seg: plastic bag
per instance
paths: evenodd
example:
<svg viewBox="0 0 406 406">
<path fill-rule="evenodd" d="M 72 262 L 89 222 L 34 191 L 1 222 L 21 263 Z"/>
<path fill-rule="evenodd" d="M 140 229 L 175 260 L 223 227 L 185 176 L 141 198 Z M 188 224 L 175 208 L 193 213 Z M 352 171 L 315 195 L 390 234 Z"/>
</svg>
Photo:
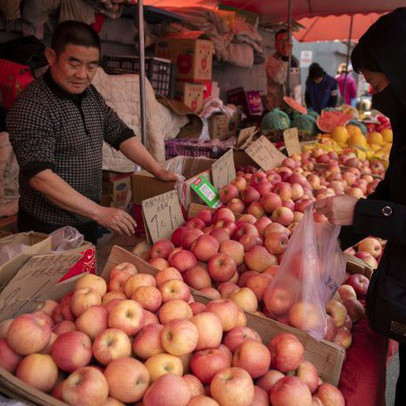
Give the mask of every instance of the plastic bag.
<svg viewBox="0 0 406 406">
<path fill-rule="evenodd" d="M 49 234 L 52 239 L 51 242 L 51 247 L 52 251 L 58 252 L 67 250 L 79 247 L 84 241 L 84 237 L 78 230 L 70 226 L 66 226 L 56 230 Z"/>
<path fill-rule="evenodd" d="M 337 240 L 340 228 L 327 223 L 315 223 L 313 217 L 313 205 L 310 205 L 306 210 L 303 218 L 297 227 L 289 243 L 273 282 L 265 293 L 264 300 L 266 307 L 271 316 L 277 320 L 308 332 L 313 337 L 318 340 L 325 336 L 327 329 L 327 320 L 325 307 L 345 279 L 345 270 L 346 262 Z"/>
<path fill-rule="evenodd" d="M 4 265 L 6 263 L 11 259 L 17 256 L 18 255 L 27 248 L 29 247 L 28 245 L 19 243 L 14 243 L 12 244 L 7 244 L 0 248 L 0 266 Z"/>
</svg>

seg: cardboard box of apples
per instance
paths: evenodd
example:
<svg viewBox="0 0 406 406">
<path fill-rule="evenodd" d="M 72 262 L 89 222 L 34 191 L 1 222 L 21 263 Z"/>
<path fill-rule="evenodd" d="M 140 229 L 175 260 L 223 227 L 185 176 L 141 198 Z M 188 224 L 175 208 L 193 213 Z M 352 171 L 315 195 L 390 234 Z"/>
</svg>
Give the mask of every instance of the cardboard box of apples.
<svg viewBox="0 0 406 406">
<path fill-rule="evenodd" d="M 344 405 L 344 400 L 338 389 L 326 381 L 337 380 L 337 375 L 322 379 L 317 371 L 329 364 L 331 373 L 340 361 L 322 349 L 333 345 L 326 342 L 319 343 L 304 333 L 264 318 L 244 313 L 231 299 L 215 300 L 205 304 L 206 298 L 192 295 L 191 291 L 173 270 L 157 272 L 143 260 L 120 248 L 114 247 L 103 274 L 107 279 L 90 274 L 71 282 L 73 290 L 58 301 L 46 300 L 37 306 L 33 303 L 33 312 L 0 322 L 0 388 L 5 392 L 41 405 L 63 405 L 62 401 L 72 405 L 119 405 L 128 403 L 146 406 L 241 405 Z"/>
</svg>

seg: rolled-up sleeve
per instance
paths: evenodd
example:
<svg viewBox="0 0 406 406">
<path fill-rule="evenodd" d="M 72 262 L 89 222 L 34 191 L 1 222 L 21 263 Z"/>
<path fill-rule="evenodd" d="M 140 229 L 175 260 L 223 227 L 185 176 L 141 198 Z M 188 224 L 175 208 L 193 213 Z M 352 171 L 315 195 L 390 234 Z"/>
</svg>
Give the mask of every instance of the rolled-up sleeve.
<svg viewBox="0 0 406 406">
<path fill-rule="evenodd" d="M 24 102 L 18 100 L 9 112 L 6 119 L 6 124 L 12 146 L 21 170 L 25 177 L 29 179 L 45 169 L 55 169 L 55 157 L 56 133 L 51 116 L 44 105 L 25 99 Z"/>
</svg>

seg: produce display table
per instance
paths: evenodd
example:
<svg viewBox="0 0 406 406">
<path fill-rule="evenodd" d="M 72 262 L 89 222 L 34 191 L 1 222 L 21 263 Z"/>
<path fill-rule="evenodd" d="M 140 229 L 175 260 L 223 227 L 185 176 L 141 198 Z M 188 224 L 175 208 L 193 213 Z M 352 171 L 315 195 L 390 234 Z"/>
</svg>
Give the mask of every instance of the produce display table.
<svg viewBox="0 0 406 406">
<path fill-rule="evenodd" d="M 343 365 L 339 386 L 346 400 L 346 406 L 381 406 L 385 405 L 386 368 L 388 349 L 388 340 L 370 329 L 367 318 L 365 317 L 352 328 L 353 342 L 351 349 L 347 353 L 347 357 Z"/>
</svg>

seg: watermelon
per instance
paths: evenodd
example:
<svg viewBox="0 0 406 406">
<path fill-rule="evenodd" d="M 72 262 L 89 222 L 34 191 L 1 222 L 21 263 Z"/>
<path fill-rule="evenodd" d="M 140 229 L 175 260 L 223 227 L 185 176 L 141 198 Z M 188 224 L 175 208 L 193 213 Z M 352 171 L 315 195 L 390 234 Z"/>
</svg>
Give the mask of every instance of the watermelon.
<svg viewBox="0 0 406 406">
<path fill-rule="evenodd" d="M 294 119 L 292 127 L 297 127 L 298 129 L 299 134 L 307 137 L 316 135 L 318 131 L 317 129 L 317 125 L 316 120 L 315 118 L 311 116 L 306 114 L 302 114 Z"/>
<path fill-rule="evenodd" d="M 312 116 L 316 121 L 317 119 L 319 116 L 319 115 L 316 111 L 308 111 L 307 115 L 308 114 L 310 116 Z"/>
<path fill-rule="evenodd" d="M 321 114 L 317 119 L 317 125 L 320 130 L 325 133 L 331 133 L 335 127 L 340 126 L 346 126 L 353 117 L 351 116 L 353 115 L 345 114 L 338 110 L 328 109 L 330 110 L 324 109 Z"/>
<path fill-rule="evenodd" d="M 306 107 L 303 106 L 297 102 L 292 98 L 285 96 L 283 98 L 284 101 L 291 109 L 296 111 L 302 114 L 307 114 L 307 110 Z"/>
<path fill-rule="evenodd" d="M 290 120 L 287 114 L 278 108 L 277 108 L 272 111 L 266 114 L 263 118 L 261 124 L 262 133 L 266 133 L 270 131 L 284 131 L 290 127 Z"/>
</svg>

